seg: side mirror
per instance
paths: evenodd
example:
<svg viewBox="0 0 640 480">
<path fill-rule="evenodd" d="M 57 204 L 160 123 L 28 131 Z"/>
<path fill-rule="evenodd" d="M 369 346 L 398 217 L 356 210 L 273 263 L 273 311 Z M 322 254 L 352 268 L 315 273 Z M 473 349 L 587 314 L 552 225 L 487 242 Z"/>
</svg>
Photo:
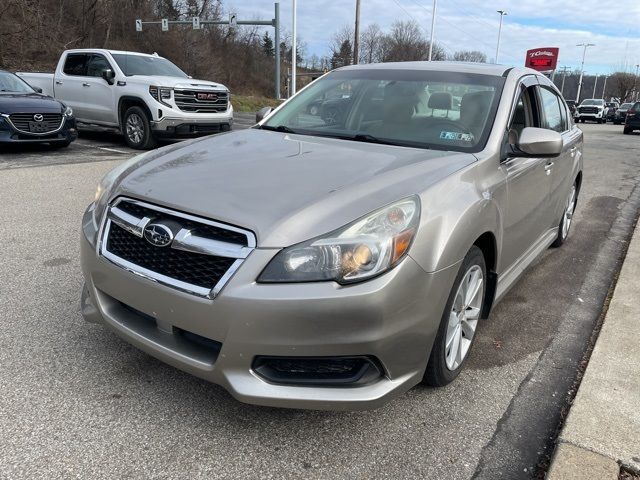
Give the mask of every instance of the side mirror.
<svg viewBox="0 0 640 480">
<path fill-rule="evenodd" d="M 43 89 L 40 87 L 32 87 L 37 93 L 41 94 L 43 93 Z"/>
<path fill-rule="evenodd" d="M 102 77 L 109 85 L 113 85 L 113 81 L 115 78 L 115 72 L 111 69 L 104 69 L 102 72 Z"/>
<path fill-rule="evenodd" d="M 256 114 L 256 123 L 258 123 L 261 121 L 272 112 L 273 108 L 271 107 L 263 107 L 263 108 L 259 110 Z"/>
<path fill-rule="evenodd" d="M 562 152 L 563 144 L 562 136 L 557 132 L 552 130 L 532 127 L 526 127 L 521 131 L 517 144 L 517 149 L 526 155 L 523 156 L 540 157 L 556 157 Z"/>
</svg>

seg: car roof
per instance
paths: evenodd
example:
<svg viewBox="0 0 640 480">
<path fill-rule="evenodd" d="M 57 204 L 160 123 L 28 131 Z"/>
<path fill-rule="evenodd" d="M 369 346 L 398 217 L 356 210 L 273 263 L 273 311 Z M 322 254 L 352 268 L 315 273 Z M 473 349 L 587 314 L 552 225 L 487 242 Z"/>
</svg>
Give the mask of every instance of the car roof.
<svg viewBox="0 0 640 480">
<path fill-rule="evenodd" d="M 505 74 L 513 70 L 514 72 L 523 74 L 528 73 L 543 76 L 538 72 L 531 69 L 520 67 L 513 67 L 505 65 L 470 62 L 440 61 L 411 61 L 409 62 L 401 62 L 379 63 L 354 65 L 342 67 L 336 70 L 342 71 L 345 70 L 373 69 L 378 70 L 411 70 L 430 71 L 449 72 L 470 73 L 497 76 L 506 76 Z"/>
<path fill-rule="evenodd" d="M 135 55 L 139 56 L 152 57 L 161 57 L 156 54 L 150 54 L 138 52 L 129 51 L 125 51 L 106 49 L 97 49 L 75 49 L 67 50 L 67 53 L 101 53 L 120 54 Z"/>
</svg>

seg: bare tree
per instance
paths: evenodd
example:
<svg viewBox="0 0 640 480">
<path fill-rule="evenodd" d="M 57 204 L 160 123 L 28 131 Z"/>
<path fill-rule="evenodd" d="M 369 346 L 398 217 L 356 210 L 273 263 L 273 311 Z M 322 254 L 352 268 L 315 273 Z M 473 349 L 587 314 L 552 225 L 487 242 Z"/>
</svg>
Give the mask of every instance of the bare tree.
<svg viewBox="0 0 640 480">
<path fill-rule="evenodd" d="M 353 28 L 349 25 L 345 25 L 334 33 L 331 38 L 329 43 L 329 47 L 331 52 L 331 57 L 339 55 L 345 56 L 343 50 L 347 42 L 351 47 L 354 36 L 354 32 Z M 348 55 L 352 56 L 352 52 Z"/>
<path fill-rule="evenodd" d="M 636 75 L 626 72 L 620 71 L 614 73 L 609 76 L 607 81 L 605 98 L 608 97 L 613 97 L 621 103 L 623 103 L 631 99 L 634 90 L 637 90 L 640 83 Z"/>
<path fill-rule="evenodd" d="M 487 63 L 487 55 L 480 51 L 474 50 L 472 51 L 459 51 L 455 52 L 453 56 L 453 60 L 457 61 L 468 62 Z"/>
<path fill-rule="evenodd" d="M 373 63 L 382 61 L 382 55 L 381 57 L 382 48 L 381 48 L 384 41 L 384 34 L 379 25 L 374 23 L 367 26 L 367 27 L 362 33 L 360 41 L 359 63 Z"/>
</svg>

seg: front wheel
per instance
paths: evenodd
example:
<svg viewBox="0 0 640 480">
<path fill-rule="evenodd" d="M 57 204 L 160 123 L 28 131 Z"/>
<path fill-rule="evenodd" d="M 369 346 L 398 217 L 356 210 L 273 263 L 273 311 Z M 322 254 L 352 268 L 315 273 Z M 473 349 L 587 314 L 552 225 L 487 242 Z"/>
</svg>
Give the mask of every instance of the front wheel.
<svg viewBox="0 0 640 480">
<path fill-rule="evenodd" d="M 469 353 L 473 342 L 485 299 L 486 283 L 486 265 L 483 253 L 478 247 L 473 246 L 466 255 L 463 261 L 449 296 L 431 353 L 423 381 L 427 384 L 433 386 L 443 386 L 453 381 L 459 374 Z"/>
<path fill-rule="evenodd" d="M 557 248 L 563 245 L 567 239 L 577 203 L 577 191 L 576 184 L 574 183 L 569 194 L 561 220 L 558 229 L 557 239 L 551 244 L 551 247 Z"/>
<path fill-rule="evenodd" d="M 147 113 L 141 107 L 135 106 L 131 106 L 125 113 L 123 120 L 123 131 L 127 145 L 133 149 L 144 150 L 153 149 L 156 145 L 156 141 L 151 132 L 150 120 Z"/>
<path fill-rule="evenodd" d="M 628 127 L 624 127 L 623 132 L 623 134 L 631 134 L 633 130 L 634 129 L 632 129 Z"/>
</svg>

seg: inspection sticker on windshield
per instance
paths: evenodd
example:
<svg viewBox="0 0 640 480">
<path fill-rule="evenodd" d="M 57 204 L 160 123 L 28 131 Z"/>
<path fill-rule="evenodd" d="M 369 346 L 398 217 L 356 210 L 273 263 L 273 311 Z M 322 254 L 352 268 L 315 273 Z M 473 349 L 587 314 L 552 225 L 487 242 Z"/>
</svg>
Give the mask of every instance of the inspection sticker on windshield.
<svg viewBox="0 0 640 480">
<path fill-rule="evenodd" d="M 452 132 L 446 131 L 441 131 L 439 139 L 458 141 L 472 142 L 473 136 L 469 133 Z"/>
</svg>

